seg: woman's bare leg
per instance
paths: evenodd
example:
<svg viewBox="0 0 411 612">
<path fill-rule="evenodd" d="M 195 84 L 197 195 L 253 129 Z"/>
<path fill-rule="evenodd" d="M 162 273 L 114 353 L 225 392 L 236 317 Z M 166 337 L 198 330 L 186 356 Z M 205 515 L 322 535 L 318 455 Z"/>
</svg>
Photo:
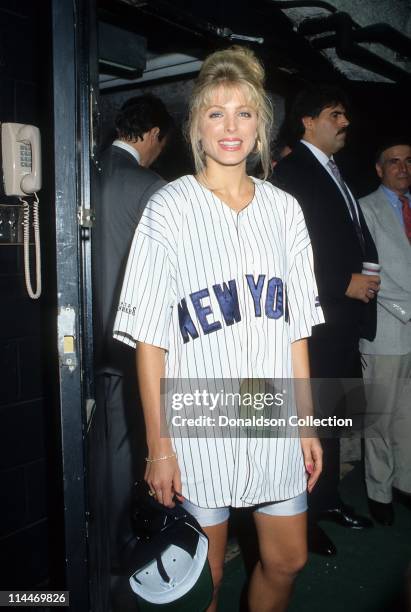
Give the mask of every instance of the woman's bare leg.
<svg viewBox="0 0 411 612">
<path fill-rule="evenodd" d="M 306 512 L 291 516 L 273 516 L 254 511 L 254 517 L 259 543 L 260 559 L 254 570 L 250 581 L 248 597 L 250 612 L 284 612 L 287 607 L 296 575 L 304 566 L 307 559 Z"/>
<path fill-rule="evenodd" d="M 214 526 L 207 527 L 203 527 L 203 531 L 208 535 L 209 542 L 208 559 L 213 580 L 214 590 L 213 600 L 206 612 L 216 612 L 217 606 L 218 593 L 222 580 L 225 554 L 227 539 L 227 533 L 228 521 Z"/>
</svg>

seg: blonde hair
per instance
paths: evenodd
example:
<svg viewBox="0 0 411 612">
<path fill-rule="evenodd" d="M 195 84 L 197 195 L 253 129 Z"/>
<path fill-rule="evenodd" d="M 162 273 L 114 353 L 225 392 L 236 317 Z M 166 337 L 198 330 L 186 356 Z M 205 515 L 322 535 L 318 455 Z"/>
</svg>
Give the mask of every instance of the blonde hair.
<svg viewBox="0 0 411 612">
<path fill-rule="evenodd" d="M 200 174 L 205 168 L 205 158 L 201 146 L 199 135 L 199 125 L 201 111 L 210 106 L 211 98 L 216 88 L 222 85 L 228 89 L 239 87 L 244 90 L 249 99 L 250 104 L 254 107 L 257 113 L 257 125 L 256 156 L 260 159 L 265 180 L 271 172 L 270 143 L 270 137 L 273 118 L 273 112 L 271 102 L 264 89 L 264 68 L 253 52 L 247 48 L 236 45 L 230 48 L 212 53 L 205 60 L 196 81 L 189 103 L 189 115 L 186 132 L 192 150 L 196 172 Z"/>
</svg>

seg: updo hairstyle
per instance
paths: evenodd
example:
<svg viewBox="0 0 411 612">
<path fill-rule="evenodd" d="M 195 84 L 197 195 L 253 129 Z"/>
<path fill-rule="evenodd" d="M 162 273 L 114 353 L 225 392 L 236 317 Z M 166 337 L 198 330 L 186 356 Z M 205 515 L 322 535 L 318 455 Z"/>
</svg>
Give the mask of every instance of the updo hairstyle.
<svg viewBox="0 0 411 612">
<path fill-rule="evenodd" d="M 196 81 L 189 103 L 189 115 L 186 132 L 192 150 L 196 172 L 200 174 L 205 168 L 205 157 L 201 147 L 199 135 L 199 124 L 202 112 L 211 106 L 213 94 L 218 87 L 222 85 L 227 89 L 240 87 L 244 93 L 250 105 L 257 113 L 257 137 L 255 151 L 256 157 L 260 160 L 265 180 L 271 172 L 270 145 L 270 137 L 273 118 L 273 114 L 271 102 L 264 89 L 264 68 L 253 52 L 247 48 L 236 45 L 230 48 L 212 53 L 205 60 Z"/>
</svg>

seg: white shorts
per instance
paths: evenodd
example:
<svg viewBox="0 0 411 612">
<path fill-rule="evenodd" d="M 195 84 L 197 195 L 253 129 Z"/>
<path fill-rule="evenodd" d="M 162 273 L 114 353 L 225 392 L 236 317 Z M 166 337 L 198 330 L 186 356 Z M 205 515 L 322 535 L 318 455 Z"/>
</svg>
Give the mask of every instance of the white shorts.
<svg viewBox="0 0 411 612">
<path fill-rule="evenodd" d="M 276 502 L 272 502 L 268 504 L 261 504 L 248 507 L 253 509 L 253 511 L 274 516 L 293 516 L 307 511 L 307 492 L 305 491 L 297 496 L 289 499 Z M 213 526 L 227 521 L 230 513 L 230 507 L 204 508 L 196 505 L 185 499 L 182 505 L 198 522 L 201 527 Z"/>
</svg>

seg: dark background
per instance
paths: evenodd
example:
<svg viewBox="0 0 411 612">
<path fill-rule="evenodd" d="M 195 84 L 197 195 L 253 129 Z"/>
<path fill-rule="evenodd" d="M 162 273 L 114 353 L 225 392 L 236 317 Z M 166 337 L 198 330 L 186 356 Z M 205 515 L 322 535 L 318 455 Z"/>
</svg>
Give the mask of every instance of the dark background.
<svg viewBox="0 0 411 612">
<path fill-rule="evenodd" d="M 31 300 L 27 295 L 24 282 L 23 249 L 20 245 L 0 244 L 0 498 L 0 588 L 45 588 L 49 582 L 60 583 L 59 572 L 63 564 L 59 522 L 61 515 L 58 433 L 59 405 L 56 395 L 57 381 L 57 366 L 55 332 L 56 325 L 54 279 L 55 275 L 53 202 L 50 197 L 53 167 L 51 143 L 52 126 L 50 120 L 52 105 L 50 94 L 51 41 L 49 3 L 45 1 L 41 3 L 26 1 L 3 0 L 0 9 L 0 121 L 38 125 L 42 138 L 43 187 L 40 194 L 43 295 L 39 300 Z M 16 204 L 18 199 L 1 195 L 0 204 Z"/>
</svg>

